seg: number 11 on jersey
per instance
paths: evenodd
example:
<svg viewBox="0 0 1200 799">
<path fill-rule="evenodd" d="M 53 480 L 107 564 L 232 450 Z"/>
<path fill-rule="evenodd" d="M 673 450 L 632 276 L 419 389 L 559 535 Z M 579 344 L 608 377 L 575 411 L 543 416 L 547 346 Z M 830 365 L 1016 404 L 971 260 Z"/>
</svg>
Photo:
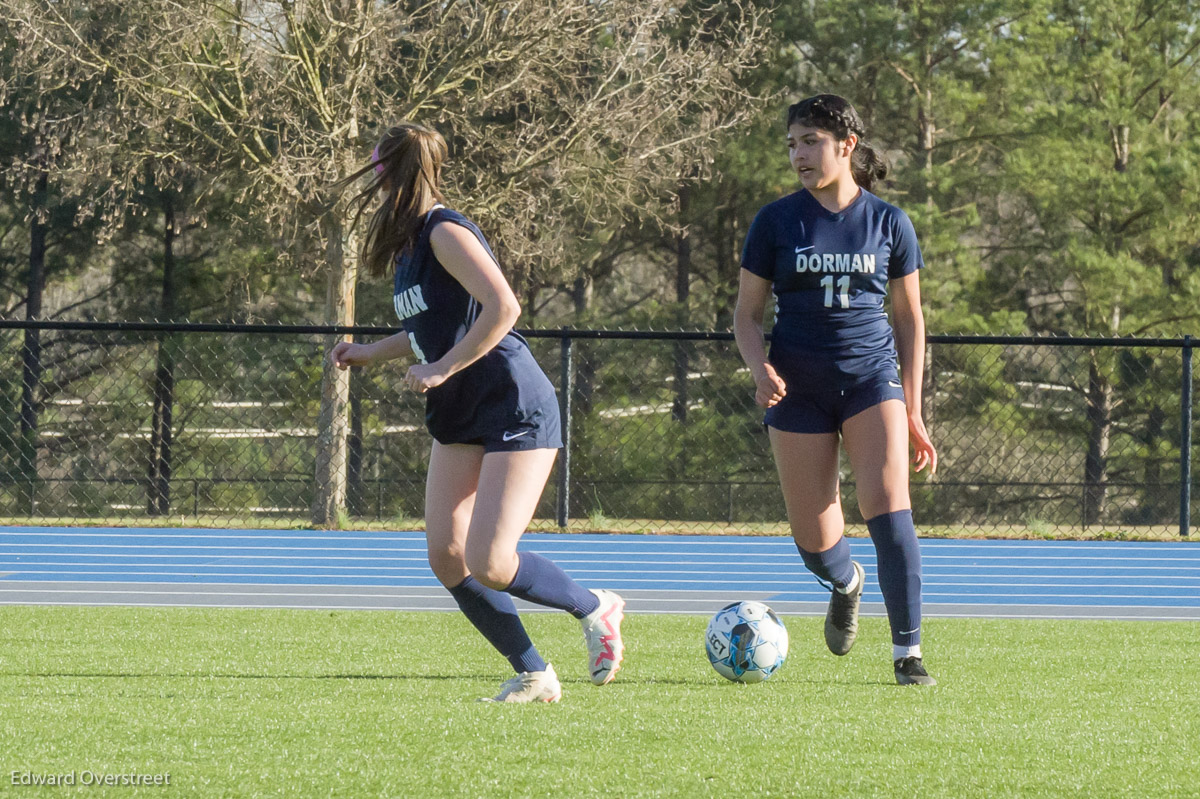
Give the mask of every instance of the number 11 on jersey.
<svg viewBox="0 0 1200 799">
<path fill-rule="evenodd" d="M 841 308 L 850 308 L 849 295 L 850 275 L 841 276 L 837 281 L 837 296 L 839 304 Z M 827 275 L 821 279 L 820 284 L 825 290 L 825 298 L 824 303 L 825 307 L 829 308 L 833 307 L 834 295 L 834 279 L 832 275 Z"/>
</svg>

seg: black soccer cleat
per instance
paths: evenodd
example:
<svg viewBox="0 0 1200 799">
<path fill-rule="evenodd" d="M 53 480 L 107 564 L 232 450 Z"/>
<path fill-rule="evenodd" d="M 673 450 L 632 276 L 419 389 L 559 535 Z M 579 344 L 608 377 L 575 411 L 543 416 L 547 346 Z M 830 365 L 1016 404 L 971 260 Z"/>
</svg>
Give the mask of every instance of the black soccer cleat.
<svg viewBox="0 0 1200 799">
<path fill-rule="evenodd" d="M 858 579 L 856 587 L 852 592 L 844 594 L 835 588 L 832 593 L 828 607 L 824 630 L 826 643 L 832 653 L 839 656 L 846 655 L 852 647 L 857 637 L 859 608 L 865 580 L 865 575 L 860 563 L 851 562 Z"/>
<path fill-rule="evenodd" d="M 920 657 L 905 657 L 894 661 L 895 678 L 899 685 L 922 685 L 933 686 L 937 684 L 935 679 L 928 674 Z"/>
</svg>

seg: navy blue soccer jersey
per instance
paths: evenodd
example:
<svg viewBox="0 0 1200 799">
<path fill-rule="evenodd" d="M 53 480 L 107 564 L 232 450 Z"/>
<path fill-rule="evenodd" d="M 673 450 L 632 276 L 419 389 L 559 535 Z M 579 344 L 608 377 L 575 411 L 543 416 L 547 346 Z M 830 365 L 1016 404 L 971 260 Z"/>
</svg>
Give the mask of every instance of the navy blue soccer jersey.
<svg viewBox="0 0 1200 799">
<path fill-rule="evenodd" d="M 502 435 L 505 442 L 527 435 L 551 447 L 560 446 L 557 403 L 554 388 L 535 360 L 524 338 L 510 330 L 496 347 L 440 385 L 426 392 L 426 426 L 440 443 L 479 443 Z M 459 224 L 472 232 L 494 260 L 494 255 L 478 227 L 460 213 L 437 205 L 428 215 L 415 243 L 397 258 L 394 283 L 394 307 L 416 357 L 424 364 L 438 361 L 462 338 L 479 317 L 480 304 L 441 264 L 431 248 L 430 233 L 440 223 Z"/>
<path fill-rule="evenodd" d="M 897 361 L 893 335 L 884 308 L 888 280 L 905 276 L 924 266 L 913 226 L 904 212 L 863 189 L 853 203 L 838 214 L 828 211 L 805 189 L 763 206 L 749 229 L 742 254 L 742 267 L 771 282 L 777 306 L 769 359 L 792 392 L 841 389 L 882 374 L 894 374 Z"/>
</svg>

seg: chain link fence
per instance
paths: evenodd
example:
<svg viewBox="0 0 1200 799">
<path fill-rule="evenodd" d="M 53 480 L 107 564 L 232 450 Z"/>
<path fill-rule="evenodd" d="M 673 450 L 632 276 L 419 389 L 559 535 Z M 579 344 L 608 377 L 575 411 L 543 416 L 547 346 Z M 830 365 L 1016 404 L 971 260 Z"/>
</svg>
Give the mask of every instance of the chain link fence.
<svg viewBox="0 0 1200 799">
<path fill-rule="evenodd" d="M 342 329 L 323 327 L 5 322 L 0 329 L 0 356 L 7 365 L 0 383 L 0 517 L 0 524 L 311 526 L 318 506 L 317 451 L 331 439 L 320 430 L 323 358 Z M 954 535 L 1188 535 L 1194 504 L 1191 339 L 1089 340 L 942 336 L 929 339 L 925 414 L 941 458 L 937 478 L 913 480 L 914 510 L 922 533 Z M 783 506 L 751 381 L 729 334 L 568 331 L 527 332 L 534 354 L 558 387 L 565 413 L 567 442 L 534 524 L 543 529 L 693 532 L 787 532 Z M 402 366 L 390 365 L 367 371 L 352 370 L 343 409 L 346 447 L 335 450 L 336 518 L 317 520 L 339 526 L 420 527 L 429 439 L 423 424 L 423 399 L 401 387 Z M 860 525 L 852 473 L 843 468 L 843 500 L 852 532 Z M 385 328 L 353 328 L 363 341 L 392 332 Z"/>
</svg>

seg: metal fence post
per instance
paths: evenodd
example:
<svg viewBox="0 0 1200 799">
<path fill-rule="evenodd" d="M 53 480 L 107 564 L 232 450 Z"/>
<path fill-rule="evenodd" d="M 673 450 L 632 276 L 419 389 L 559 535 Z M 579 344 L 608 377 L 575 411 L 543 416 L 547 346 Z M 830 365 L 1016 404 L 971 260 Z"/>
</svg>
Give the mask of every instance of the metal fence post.
<svg viewBox="0 0 1200 799">
<path fill-rule="evenodd" d="M 1191 469 L 1192 429 L 1192 373 L 1192 339 L 1190 335 L 1185 335 L 1182 351 L 1182 362 L 1180 460 L 1180 536 L 1187 537 L 1190 533 Z"/>
<path fill-rule="evenodd" d="M 565 529 L 569 524 L 571 440 L 573 396 L 574 390 L 574 373 L 572 357 L 572 339 L 565 333 L 560 340 L 560 400 L 563 449 L 558 468 L 557 515 L 558 526 Z"/>
</svg>

